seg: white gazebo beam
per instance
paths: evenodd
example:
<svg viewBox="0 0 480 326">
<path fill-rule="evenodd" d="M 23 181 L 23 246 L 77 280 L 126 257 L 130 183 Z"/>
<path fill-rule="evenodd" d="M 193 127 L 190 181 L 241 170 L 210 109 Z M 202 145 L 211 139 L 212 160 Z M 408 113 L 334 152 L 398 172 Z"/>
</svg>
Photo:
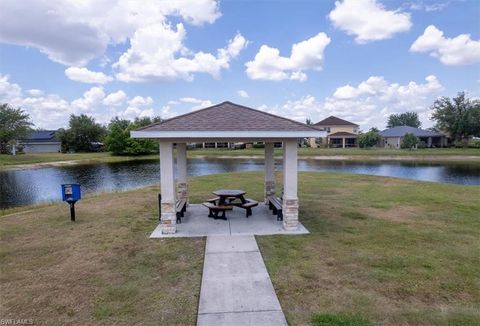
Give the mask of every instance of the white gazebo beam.
<svg viewBox="0 0 480 326">
<path fill-rule="evenodd" d="M 176 196 L 174 174 L 173 142 L 160 141 L 159 147 L 160 157 L 160 170 L 161 192 L 161 216 L 160 221 L 162 234 L 176 233 L 176 211 L 175 207 L 176 203 Z"/>
<path fill-rule="evenodd" d="M 187 167 L 187 152 L 186 154 L 187 147 L 187 143 L 176 143 L 177 152 L 177 157 L 176 155 L 177 162 L 177 199 L 184 199 L 188 202 L 188 190 Z"/>
<path fill-rule="evenodd" d="M 296 230 L 298 227 L 298 208 L 299 208 L 297 191 L 298 181 L 298 173 L 297 152 L 298 148 L 297 139 L 284 141 L 283 182 L 283 198 L 282 202 L 283 218 L 283 226 L 285 230 Z"/>
<path fill-rule="evenodd" d="M 265 174 L 264 195 L 265 203 L 269 203 L 267 197 L 275 195 L 275 172 L 274 149 L 274 142 L 265 142 L 265 161 L 264 165 L 265 169 Z"/>
</svg>

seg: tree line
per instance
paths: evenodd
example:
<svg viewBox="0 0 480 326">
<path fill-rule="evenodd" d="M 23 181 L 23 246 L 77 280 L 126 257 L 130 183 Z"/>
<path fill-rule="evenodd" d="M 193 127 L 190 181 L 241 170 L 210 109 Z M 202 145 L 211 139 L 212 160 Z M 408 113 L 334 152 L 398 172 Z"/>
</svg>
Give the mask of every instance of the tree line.
<svg viewBox="0 0 480 326">
<path fill-rule="evenodd" d="M 67 128 L 61 128 L 57 130 L 56 137 L 61 143 L 61 148 L 62 152 L 87 152 L 101 150 L 106 150 L 115 155 L 142 155 L 158 153 L 158 143 L 152 140 L 138 139 L 130 138 L 130 131 L 136 129 L 161 121 L 161 117 L 145 117 L 137 118 L 132 121 L 116 117 L 111 120 L 109 124 L 105 126 L 96 122 L 94 118 L 84 114 L 76 115 L 72 114 L 69 119 L 69 123 Z M 9 153 L 11 146 L 20 139 L 28 138 L 33 130 L 33 124 L 30 120 L 29 115 L 19 108 L 17 108 L 5 103 L 0 105 L 0 153 Z"/>
<path fill-rule="evenodd" d="M 77 115 L 71 114 L 68 128 L 60 128 L 56 134 L 62 145 L 62 152 L 82 152 L 96 150 L 101 143 L 105 145 L 105 149 L 115 155 L 139 155 L 157 153 L 158 149 L 157 143 L 151 140 L 137 139 L 130 138 L 130 131 L 154 123 L 162 121 L 160 117 L 147 117 L 137 118 L 132 121 L 114 117 L 107 126 L 97 123 L 94 118 L 83 114 Z M 463 143 L 471 137 L 480 137 L 480 100 L 467 98 L 464 92 L 460 92 L 455 98 L 442 97 L 436 100 L 431 107 L 432 113 L 431 118 L 435 123 L 434 130 L 445 132 L 458 143 Z M 32 131 L 33 125 L 28 114 L 20 108 L 16 108 L 4 102 L 0 107 L 0 153 L 8 153 L 11 147 L 17 140 L 27 138 Z M 388 117 L 387 127 L 404 126 L 420 127 L 421 123 L 416 112 L 407 112 L 399 114 L 393 114 Z M 360 147 L 375 147 L 381 139 L 378 129 L 373 128 L 367 132 L 360 134 L 358 141 Z M 411 148 L 418 144 L 418 139 L 411 134 L 404 137 L 402 147 Z M 310 119 L 307 123 L 312 123 Z"/>
</svg>

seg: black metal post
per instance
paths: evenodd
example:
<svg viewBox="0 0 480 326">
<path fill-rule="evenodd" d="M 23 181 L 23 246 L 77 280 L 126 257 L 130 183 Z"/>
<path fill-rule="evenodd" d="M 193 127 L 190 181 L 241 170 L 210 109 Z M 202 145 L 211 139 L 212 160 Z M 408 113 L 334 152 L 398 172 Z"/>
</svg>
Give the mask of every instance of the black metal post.
<svg viewBox="0 0 480 326">
<path fill-rule="evenodd" d="M 75 222 L 75 202 L 70 202 L 70 209 L 71 221 L 74 222 Z"/>
</svg>

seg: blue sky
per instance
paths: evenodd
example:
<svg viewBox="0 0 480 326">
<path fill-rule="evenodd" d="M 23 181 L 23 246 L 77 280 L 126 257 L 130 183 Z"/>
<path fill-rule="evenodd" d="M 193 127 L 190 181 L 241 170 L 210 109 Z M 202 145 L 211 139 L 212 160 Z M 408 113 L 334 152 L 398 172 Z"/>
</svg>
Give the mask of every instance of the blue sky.
<svg viewBox="0 0 480 326">
<path fill-rule="evenodd" d="M 21 107 L 30 114 L 37 128 L 55 128 L 67 126 L 69 114 L 90 114 L 103 124 L 115 116 L 131 119 L 136 116 L 159 115 L 165 118 L 227 100 L 302 121 L 309 117 L 315 122 L 332 114 L 356 122 L 365 130 L 373 126 L 383 128 L 389 114 L 410 111 L 418 112 L 425 127 L 430 127 L 429 107 L 438 96 L 453 96 L 459 91 L 467 91 L 471 97 L 480 97 L 480 2 L 475 0 L 455 1 L 383 1 L 377 0 L 315 1 L 163 1 L 121 2 L 109 0 L 77 2 L 73 1 L 17 1 L 5 0 L 0 2 L 0 100 Z"/>
</svg>

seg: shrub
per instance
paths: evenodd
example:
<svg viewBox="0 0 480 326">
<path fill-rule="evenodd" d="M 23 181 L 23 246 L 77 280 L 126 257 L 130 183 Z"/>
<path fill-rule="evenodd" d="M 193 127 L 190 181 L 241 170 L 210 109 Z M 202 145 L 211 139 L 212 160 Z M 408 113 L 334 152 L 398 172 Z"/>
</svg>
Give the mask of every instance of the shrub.
<svg viewBox="0 0 480 326">
<path fill-rule="evenodd" d="M 360 135 L 358 139 L 358 141 L 359 147 L 364 148 L 370 148 L 375 146 L 380 142 L 381 138 L 381 137 L 378 131 L 372 129 L 366 133 Z"/>
<path fill-rule="evenodd" d="M 469 148 L 480 148 L 480 139 L 474 139 L 476 140 L 471 140 L 468 145 Z"/>
<path fill-rule="evenodd" d="M 414 134 L 410 133 L 406 133 L 402 139 L 401 148 L 406 149 L 411 149 L 415 148 L 418 145 L 419 141 L 419 140 Z"/>
</svg>

